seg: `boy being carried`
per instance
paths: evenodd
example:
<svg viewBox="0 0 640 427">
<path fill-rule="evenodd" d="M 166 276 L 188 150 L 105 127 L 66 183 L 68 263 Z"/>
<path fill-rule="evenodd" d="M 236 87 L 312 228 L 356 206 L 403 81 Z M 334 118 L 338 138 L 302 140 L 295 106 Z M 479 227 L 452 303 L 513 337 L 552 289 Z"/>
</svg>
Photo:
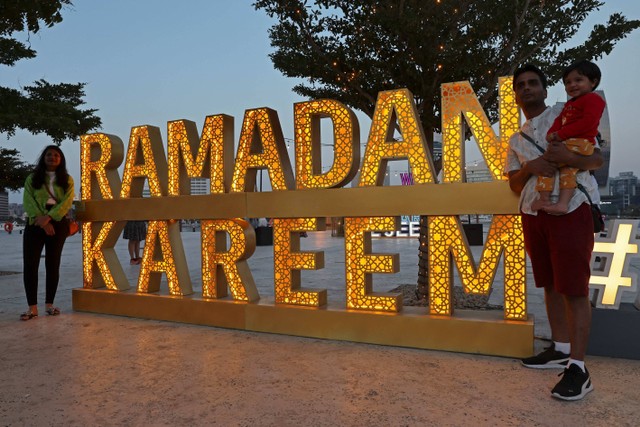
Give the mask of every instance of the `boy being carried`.
<svg viewBox="0 0 640 427">
<path fill-rule="evenodd" d="M 600 120 L 605 107 L 605 101 L 597 94 L 593 92 L 601 81 L 601 72 L 597 65 L 589 61 L 584 60 L 573 64 L 566 69 L 563 74 L 563 82 L 567 93 L 571 98 L 565 105 L 561 113 L 556 119 L 547 134 L 547 142 L 563 142 L 568 149 L 577 154 L 588 156 L 593 153 Z M 577 186 L 576 179 L 577 169 L 560 164 L 559 186 L 560 190 L 557 203 L 552 203 L 550 197 L 553 187 L 554 177 L 538 177 L 536 189 L 541 196 L 532 205 L 532 210 L 543 210 L 552 214 L 567 214 L 569 202 Z"/>
</svg>

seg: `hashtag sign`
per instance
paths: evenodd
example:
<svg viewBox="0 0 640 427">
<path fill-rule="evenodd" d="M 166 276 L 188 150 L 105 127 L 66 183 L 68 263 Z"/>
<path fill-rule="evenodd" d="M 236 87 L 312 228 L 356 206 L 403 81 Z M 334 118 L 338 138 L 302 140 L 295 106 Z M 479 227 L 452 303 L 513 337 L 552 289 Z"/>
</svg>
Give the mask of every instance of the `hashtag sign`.
<svg viewBox="0 0 640 427">
<path fill-rule="evenodd" d="M 630 264 L 632 259 L 638 257 L 638 245 L 639 241 L 636 237 L 640 220 L 614 220 L 609 222 L 607 237 L 596 236 L 591 262 L 592 268 L 589 288 L 594 289 L 593 303 L 599 308 L 619 309 L 623 292 L 637 292 L 637 274 L 630 272 Z M 636 300 L 636 306 L 640 305 Z M 596 258 L 600 259 L 599 263 Z"/>
</svg>

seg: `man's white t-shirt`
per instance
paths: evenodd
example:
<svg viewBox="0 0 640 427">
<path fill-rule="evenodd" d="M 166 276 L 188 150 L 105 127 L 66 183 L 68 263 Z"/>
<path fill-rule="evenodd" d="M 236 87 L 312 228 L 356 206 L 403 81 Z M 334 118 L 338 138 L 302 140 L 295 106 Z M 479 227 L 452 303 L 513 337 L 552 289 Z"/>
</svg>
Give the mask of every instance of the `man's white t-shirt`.
<svg viewBox="0 0 640 427">
<path fill-rule="evenodd" d="M 519 133 L 515 133 L 510 139 L 506 165 L 505 173 L 521 169 L 524 162 L 534 160 L 542 155 L 541 151 L 531 142 L 526 139 Z M 548 107 L 543 113 L 525 122 L 521 127 L 521 131 L 531 137 L 541 148 L 546 150 L 547 146 L 546 136 L 555 119 L 560 113 L 562 109 L 561 103 L 552 107 Z M 537 176 L 531 176 L 525 185 L 520 195 L 520 210 L 526 214 L 537 215 L 536 211 L 531 210 L 531 205 L 540 195 L 535 189 L 537 181 Z M 596 182 L 588 171 L 579 171 L 576 176 L 577 182 L 583 186 L 593 201 L 599 195 Z M 570 202 L 568 212 L 572 212 L 583 203 L 588 202 L 586 195 L 580 190 L 576 189 Z M 557 202 L 559 192 L 559 172 L 556 172 L 553 190 L 551 194 L 551 202 Z"/>
</svg>

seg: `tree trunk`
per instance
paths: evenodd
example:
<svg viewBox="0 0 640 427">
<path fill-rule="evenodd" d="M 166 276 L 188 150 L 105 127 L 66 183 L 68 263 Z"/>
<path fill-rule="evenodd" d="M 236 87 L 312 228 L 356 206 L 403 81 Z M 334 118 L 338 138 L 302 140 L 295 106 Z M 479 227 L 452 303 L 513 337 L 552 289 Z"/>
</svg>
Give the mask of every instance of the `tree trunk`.
<svg viewBox="0 0 640 427">
<path fill-rule="evenodd" d="M 429 299 L 428 257 L 428 216 L 420 216 L 420 232 L 419 239 L 418 262 L 418 273 L 416 293 L 416 297 L 419 301 L 427 303 Z"/>
</svg>

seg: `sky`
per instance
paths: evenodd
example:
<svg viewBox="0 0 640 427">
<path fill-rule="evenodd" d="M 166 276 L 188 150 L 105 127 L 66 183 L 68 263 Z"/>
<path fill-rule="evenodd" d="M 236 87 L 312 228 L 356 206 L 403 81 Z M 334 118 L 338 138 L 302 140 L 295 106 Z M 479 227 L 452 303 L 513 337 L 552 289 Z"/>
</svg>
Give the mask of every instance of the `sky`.
<svg viewBox="0 0 640 427">
<path fill-rule="evenodd" d="M 194 121 L 201 131 L 205 116 L 224 113 L 235 117 L 236 143 L 245 109 L 269 107 L 278 112 L 285 138 L 293 137 L 293 103 L 307 101 L 291 91 L 300 80 L 285 77 L 273 67 L 268 55 L 273 49 L 269 44 L 268 29 L 275 22 L 262 11 L 255 11 L 250 0 L 152 0 L 75 0 L 73 7 L 63 10 L 63 22 L 29 37 L 30 45 L 39 53 L 35 59 L 21 61 L 13 67 L 0 67 L 0 85 L 17 88 L 42 78 L 52 82 L 86 82 L 86 108 L 96 108 L 102 120 L 101 132 L 116 135 L 127 145 L 131 127 L 148 124 L 160 127 L 166 148 L 166 126 L 168 121 L 186 119 Z M 603 73 L 600 89 L 604 90 L 608 104 L 612 132 L 610 177 L 627 170 L 640 173 L 638 150 L 638 119 L 640 100 L 640 85 L 637 78 L 640 67 L 640 30 L 618 43 L 611 54 L 597 61 Z M 20 149 L 24 161 L 35 163 L 40 152 L 50 141 L 46 135 L 33 135 L 20 131 L 9 140 L 0 133 L 0 147 Z M 583 39 L 595 24 L 605 22 L 612 12 L 621 12 L 629 19 L 640 19 L 640 1 L 611 0 L 599 11 L 588 16 L 581 34 Z M 80 180 L 79 141 L 65 141 L 61 146 L 67 158 L 68 168 L 77 185 Z M 562 85 L 549 89 L 548 104 L 567 100 Z M 370 122 L 359 113 L 362 143 L 366 142 Z M 20 192 L 10 194 L 10 202 L 22 203 Z M 474 150 L 469 150 L 468 162 L 479 159 Z"/>
</svg>

